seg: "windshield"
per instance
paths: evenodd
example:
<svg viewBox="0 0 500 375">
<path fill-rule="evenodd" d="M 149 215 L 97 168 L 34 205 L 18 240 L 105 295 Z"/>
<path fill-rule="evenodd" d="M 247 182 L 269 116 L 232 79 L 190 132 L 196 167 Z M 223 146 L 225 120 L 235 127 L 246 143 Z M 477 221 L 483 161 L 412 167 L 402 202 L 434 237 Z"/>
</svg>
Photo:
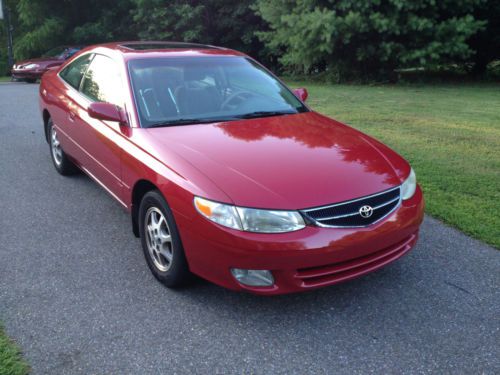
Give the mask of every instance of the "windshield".
<svg viewBox="0 0 500 375">
<path fill-rule="evenodd" d="M 177 57 L 133 60 L 129 62 L 129 70 L 135 98 L 142 127 L 149 127 L 227 121 L 249 118 L 273 116 L 306 112 L 307 108 L 296 98 L 294 94 L 258 64 L 247 58 L 230 56 L 211 56 L 207 57 Z"/>
<path fill-rule="evenodd" d="M 55 47 L 42 55 L 42 57 L 58 57 L 64 53 L 66 49 L 66 47 Z"/>
<path fill-rule="evenodd" d="M 48 57 L 63 58 L 67 59 L 73 55 L 81 49 L 80 47 L 69 47 L 59 46 L 61 47 L 56 47 L 43 54 L 42 57 Z"/>
</svg>

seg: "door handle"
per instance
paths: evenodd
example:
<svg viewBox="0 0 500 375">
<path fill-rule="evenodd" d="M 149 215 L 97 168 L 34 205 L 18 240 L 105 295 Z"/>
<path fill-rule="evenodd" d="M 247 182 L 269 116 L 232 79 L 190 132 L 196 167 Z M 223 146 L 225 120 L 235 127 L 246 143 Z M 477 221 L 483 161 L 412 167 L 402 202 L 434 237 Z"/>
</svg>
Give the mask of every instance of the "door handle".
<svg viewBox="0 0 500 375">
<path fill-rule="evenodd" d="M 69 113 L 68 117 L 69 121 L 74 122 L 75 120 L 76 114 L 73 112 L 69 112 Z"/>
</svg>

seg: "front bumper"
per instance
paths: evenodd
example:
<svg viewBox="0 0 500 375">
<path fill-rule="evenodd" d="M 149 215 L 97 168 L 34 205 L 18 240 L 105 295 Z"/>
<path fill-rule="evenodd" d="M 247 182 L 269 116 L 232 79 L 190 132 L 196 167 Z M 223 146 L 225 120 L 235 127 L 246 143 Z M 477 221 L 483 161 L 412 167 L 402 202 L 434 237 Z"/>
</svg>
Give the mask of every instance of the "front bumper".
<svg viewBox="0 0 500 375">
<path fill-rule="evenodd" d="M 266 295 L 290 293 L 309 290 L 338 283 L 369 273 L 390 263 L 404 255 L 417 243 L 419 227 L 423 219 L 424 209 L 424 200 L 419 186 L 414 196 L 400 205 L 394 212 L 380 222 L 364 228 L 324 228 L 309 226 L 299 231 L 281 234 L 261 234 L 237 231 L 219 226 L 207 220 L 197 213 L 189 219 L 185 216 L 176 216 L 177 222 L 190 268 L 193 273 L 224 287 L 235 290 L 245 290 L 253 293 Z M 229 272 L 231 268 L 271 270 L 276 283 L 270 287 L 250 287 L 238 283 Z"/>
<path fill-rule="evenodd" d="M 11 72 L 12 77 L 16 79 L 40 79 L 42 76 L 47 70 L 45 69 L 33 70 L 13 69 Z"/>
</svg>

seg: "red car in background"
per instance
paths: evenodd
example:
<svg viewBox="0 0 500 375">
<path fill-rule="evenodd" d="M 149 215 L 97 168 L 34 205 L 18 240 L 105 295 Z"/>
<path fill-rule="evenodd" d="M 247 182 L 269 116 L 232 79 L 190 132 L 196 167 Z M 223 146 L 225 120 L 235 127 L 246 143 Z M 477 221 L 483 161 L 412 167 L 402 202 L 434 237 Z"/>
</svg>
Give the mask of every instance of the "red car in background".
<svg viewBox="0 0 500 375">
<path fill-rule="evenodd" d="M 39 58 L 28 59 L 17 63 L 12 67 L 11 74 L 12 78 L 18 80 L 23 80 L 29 83 L 33 83 L 43 75 L 49 68 L 53 68 L 62 65 L 64 61 L 73 56 L 77 52 L 84 48 L 80 46 L 60 46 L 50 50 Z"/>
<path fill-rule="evenodd" d="M 223 287 L 267 295 L 304 291 L 345 281 L 383 267 L 407 253 L 416 243 L 424 210 L 423 196 L 411 166 L 394 151 L 363 133 L 313 111 L 304 103 L 308 95 L 305 89 L 289 90 L 279 79 L 250 57 L 233 50 L 198 44 L 156 42 L 125 42 L 95 46 L 83 50 L 58 69 L 50 70 L 43 76 L 40 87 L 40 109 L 53 163 L 59 174 L 67 175 L 81 169 L 99 184 L 131 214 L 133 234 L 140 237 L 146 262 L 156 278 L 169 287 L 184 284 L 192 272 Z"/>
</svg>

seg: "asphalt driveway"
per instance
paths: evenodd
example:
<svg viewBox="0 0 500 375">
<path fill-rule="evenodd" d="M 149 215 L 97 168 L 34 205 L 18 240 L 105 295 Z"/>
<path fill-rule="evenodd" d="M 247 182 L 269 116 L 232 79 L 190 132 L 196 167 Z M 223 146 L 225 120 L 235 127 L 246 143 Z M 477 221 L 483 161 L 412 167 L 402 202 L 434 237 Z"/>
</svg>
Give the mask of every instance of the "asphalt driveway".
<svg viewBox="0 0 500 375">
<path fill-rule="evenodd" d="M 48 146 L 44 140 L 37 100 L 38 85 L 11 83 L 0 85 L 0 316 L 9 335 L 20 344 L 35 374 L 214 374 L 337 374 L 378 373 L 500 374 L 500 252 L 472 239 L 427 216 L 424 223 L 419 244 L 410 254 L 391 266 L 358 280 L 310 293 L 268 298 L 230 292 L 201 280 L 187 290 L 171 291 L 155 281 L 144 262 L 139 240 L 133 236 L 128 215 L 107 193 L 83 175 L 67 178 L 58 175 L 51 164 Z"/>
</svg>

